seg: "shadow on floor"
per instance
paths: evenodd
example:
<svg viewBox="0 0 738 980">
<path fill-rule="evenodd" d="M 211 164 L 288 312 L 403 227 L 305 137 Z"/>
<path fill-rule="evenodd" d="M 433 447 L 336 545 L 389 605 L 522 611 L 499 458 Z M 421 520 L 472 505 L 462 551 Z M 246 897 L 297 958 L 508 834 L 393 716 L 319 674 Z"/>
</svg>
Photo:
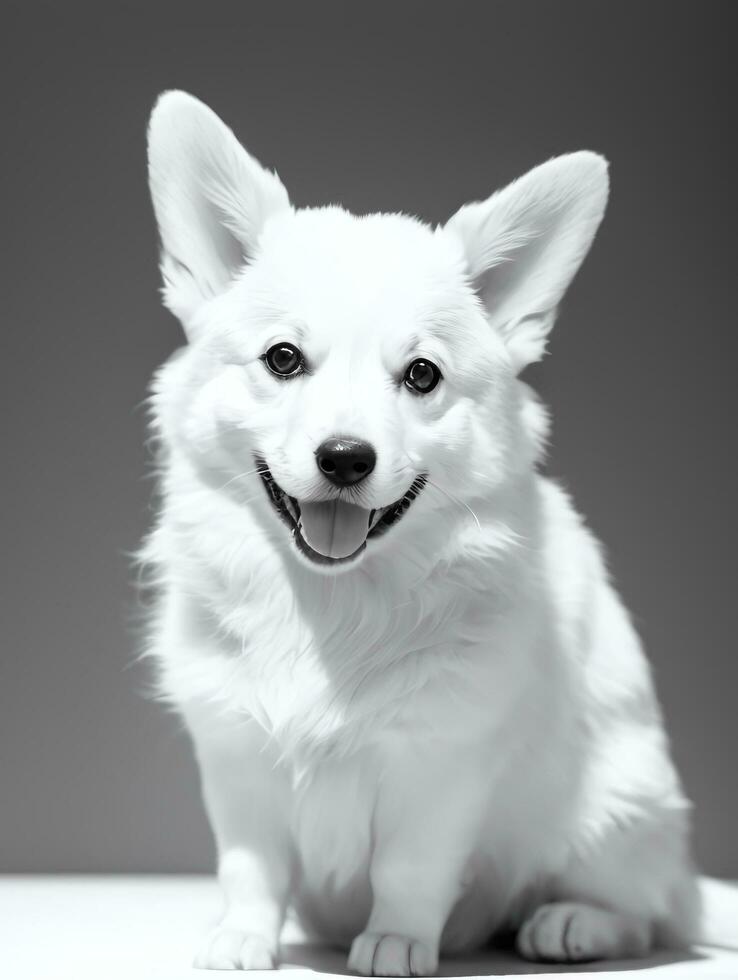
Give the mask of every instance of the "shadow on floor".
<svg viewBox="0 0 738 980">
<path fill-rule="evenodd" d="M 627 971 L 633 972 L 680 963 L 700 961 L 706 958 L 697 952 L 683 951 L 664 951 L 642 960 L 614 961 L 602 961 L 578 964 L 531 963 L 523 960 L 510 950 L 490 948 L 469 956 L 442 960 L 438 972 L 439 977 L 462 977 L 526 975 L 565 973 L 585 973 Z M 303 944 L 288 944 L 282 947 L 282 969 L 308 969 L 319 973 L 343 976 L 352 976 L 346 966 L 346 952 L 317 945 Z"/>
</svg>

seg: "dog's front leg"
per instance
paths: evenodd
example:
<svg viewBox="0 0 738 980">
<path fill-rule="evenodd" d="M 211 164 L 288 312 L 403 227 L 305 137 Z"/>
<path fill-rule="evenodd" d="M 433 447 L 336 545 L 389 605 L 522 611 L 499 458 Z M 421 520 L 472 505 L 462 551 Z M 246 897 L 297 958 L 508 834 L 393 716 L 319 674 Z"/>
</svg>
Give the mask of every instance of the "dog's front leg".
<svg viewBox="0 0 738 980">
<path fill-rule="evenodd" d="M 289 829 L 291 785 L 266 743 L 266 736 L 253 720 L 229 722 L 210 709 L 189 709 L 185 714 L 194 741 L 201 774 L 203 796 L 218 849 L 218 875 L 225 899 L 225 912 L 220 922 L 206 939 L 195 959 L 195 967 L 209 969 L 271 969 L 276 965 L 279 943 L 291 879 L 292 863 Z"/>
<path fill-rule="evenodd" d="M 349 957 L 349 967 L 364 976 L 431 976 L 437 970 L 441 934 L 450 912 L 462 892 L 462 880 L 483 815 L 483 781 L 475 767 L 465 765 L 446 752 L 434 751 L 393 764 L 384 774 L 374 817 L 374 849 L 369 869 L 374 903 L 365 931 L 354 940 Z"/>
</svg>

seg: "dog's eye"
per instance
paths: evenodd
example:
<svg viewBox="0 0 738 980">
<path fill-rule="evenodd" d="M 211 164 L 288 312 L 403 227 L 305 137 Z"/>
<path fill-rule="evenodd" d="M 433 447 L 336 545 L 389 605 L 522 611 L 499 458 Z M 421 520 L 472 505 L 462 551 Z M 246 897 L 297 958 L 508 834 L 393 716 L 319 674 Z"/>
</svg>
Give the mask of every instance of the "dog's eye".
<svg viewBox="0 0 738 980">
<path fill-rule="evenodd" d="M 406 387 L 419 394 L 425 394 L 431 391 L 436 387 L 442 376 L 439 367 L 427 359 L 419 358 L 409 364 L 404 374 L 403 381 Z"/>
<path fill-rule="evenodd" d="M 304 368 L 304 358 L 302 352 L 295 346 L 287 342 L 280 342 L 272 346 L 261 356 L 268 369 L 275 375 L 284 378 L 293 376 L 302 372 Z"/>
</svg>

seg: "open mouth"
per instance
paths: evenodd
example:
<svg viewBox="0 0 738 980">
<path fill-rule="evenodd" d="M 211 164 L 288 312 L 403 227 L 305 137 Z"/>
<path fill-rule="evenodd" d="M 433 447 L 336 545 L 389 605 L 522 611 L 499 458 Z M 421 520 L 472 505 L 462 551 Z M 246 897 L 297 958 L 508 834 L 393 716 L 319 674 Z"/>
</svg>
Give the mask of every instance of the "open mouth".
<svg viewBox="0 0 738 980">
<path fill-rule="evenodd" d="M 284 492 L 274 479 L 264 459 L 256 457 L 259 474 L 274 508 L 290 530 L 297 546 L 304 555 L 317 564 L 332 565 L 352 562 L 366 547 L 367 541 L 385 533 L 402 518 L 425 485 L 426 475 L 416 477 L 403 497 L 388 506 L 376 509 L 367 509 L 339 498 L 317 502 L 300 502 Z"/>
</svg>

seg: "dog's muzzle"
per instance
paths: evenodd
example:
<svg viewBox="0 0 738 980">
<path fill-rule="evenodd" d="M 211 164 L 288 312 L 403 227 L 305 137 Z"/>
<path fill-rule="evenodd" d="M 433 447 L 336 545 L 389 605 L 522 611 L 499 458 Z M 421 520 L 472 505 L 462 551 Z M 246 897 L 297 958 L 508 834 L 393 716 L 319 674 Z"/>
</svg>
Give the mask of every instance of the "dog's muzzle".
<svg viewBox="0 0 738 980">
<path fill-rule="evenodd" d="M 371 510 L 339 498 L 315 502 L 301 502 L 285 493 L 273 477 L 265 460 L 256 458 L 258 472 L 274 509 L 290 530 L 297 547 L 312 562 L 323 565 L 351 563 L 365 550 L 368 541 L 385 533 L 402 518 L 425 485 L 426 475 L 417 476 L 403 497 L 386 507 Z"/>
</svg>

